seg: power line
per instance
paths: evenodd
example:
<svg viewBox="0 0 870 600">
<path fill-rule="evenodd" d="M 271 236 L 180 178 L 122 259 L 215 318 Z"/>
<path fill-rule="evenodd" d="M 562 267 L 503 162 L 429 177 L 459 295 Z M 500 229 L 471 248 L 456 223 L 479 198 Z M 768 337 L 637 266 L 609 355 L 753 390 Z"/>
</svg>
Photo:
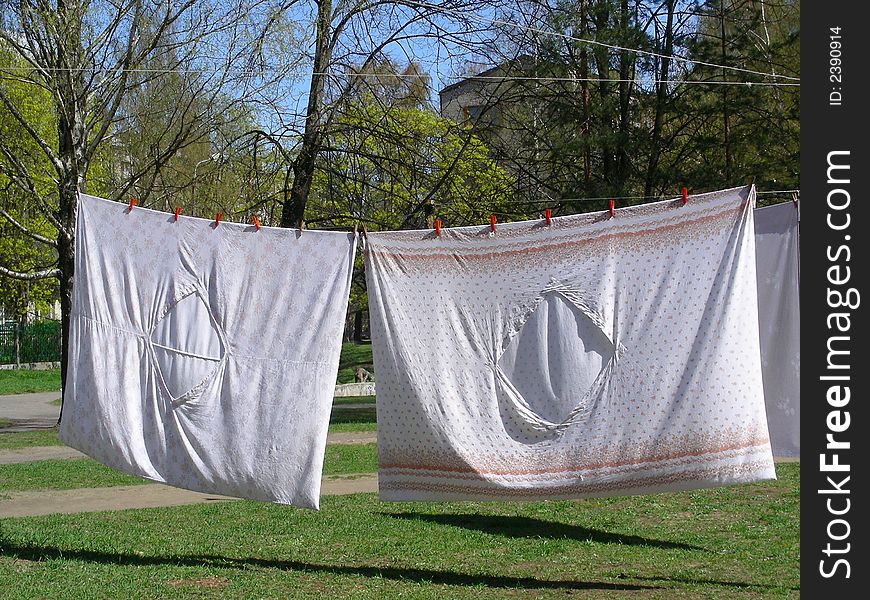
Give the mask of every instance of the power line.
<svg viewBox="0 0 870 600">
<path fill-rule="evenodd" d="M 652 79 L 622 79 L 567 77 L 545 77 L 499 76 L 474 76 L 462 77 L 454 76 L 453 78 L 461 80 L 482 80 L 515 81 L 560 82 L 585 82 L 636 83 L 640 82 L 654 84 L 664 83 L 706 85 L 718 85 L 774 87 L 800 87 L 800 83 L 761 82 L 743 81 L 690 80 L 670 79 L 666 80 Z"/>
<path fill-rule="evenodd" d="M 694 59 L 673 54 L 669 55 L 641 49 L 624 47 L 595 40 L 578 37 L 529 25 L 523 25 L 500 19 L 491 19 L 473 14 L 469 14 L 461 10 L 413 0 L 403 0 L 403 4 L 457 15 L 484 23 L 509 27 L 555 37 L 566 40 L 649 56 L 720 69 L 772 78 L 799 82 L 801 78 L 772 73 L 768 73 L 745 68 L 718 64 Z M 240 75 L 256 75 L 268 71 L 281 71 L 280 66 L 260 69 L 238 70 L 222 68 L 218 69 L 151 69 L 143 68 L 114 70 L 118 72 L 152 74 L 212 74 L 225 72 Z M 505 81 L 516 80 L 541 81 L 582 81 L 595 82 L 599 81 L 630 82 L 635 80 L 621 80 L 601 78 L 509 77 L 491 77 Z M 646 80 L 652 83 L 706 84 L 711 85 L 770 85 L 759 82 L 702 81 L 690 80 Z M 87 68 L 72 68 L 51 67 L 38 69 L 45 72 L 87 72 Z M 35 70 L 31 67 L 20 67 L 10 66 L 2 69 L 17 71 Z M 403 77 L 416 78 L 420 75 L 407 75 L 396 74 L 388 76 L 399 78 Z M 369 76 L 369 74 L 347 72 L 344 76 Z M 311 75 L 331 76 L 329 73 L 312 73 Z M 799 86 L 799 83 L 783 84 L 778 85 Z M 477 76 L 477 80 L 490 77 Z"/>
<path fill-rule="evenodd" d="M 652 79 L 627 79 L 593 78 L 545 76 L 536 77 L 530 76 L 464 76 L 454 75 L 446 78 L 461 81 L 465 80 L 498 81 L 559 82 L 577 82 L 642 83 L 654 84 L 665 83 L 695 85 L 721 85 L 754 87 L 800 87 L 800 83 L 700 80 L 670 79 L 666 80 Z M 237 75 L 246 75 L 251 76 L 260 74 L 263 70 L 189 69 L 164 69 L 134 68 L 134 69 L 117 69 L 117 73 L 206 75 L 225 72 Z M 324 72 L 316 72 L 304 75 L 332 77 L 350 77 L 394 79 L 425 79 L 426 75 L 355 72 L 334 73 Z M 82 72 L 88 70 L 83 68 L 76 69 L 52 67 L 38 70 L 48 72 Z M 28 72 L 37 70 L 31 67 L 0 67 L 0 71 L 13 71 Z M 278 67 L 269 70 L 278 71 Z"/>
<path fill-rule="evenodd" d="M 651 51 L 624 47 L 595 40 L 581 38 L 529 25 L 523 25 L 499 19 L 491 19 L 472 14 L 459 10 L 414 0 L 403 0 L 403 4 L 454 14 L 480 22 L 489 24 L 505 26 L 586 44 L 599 46 L 614 50 L 625 51 L 660 58 L 666 58 L 671 60 L 738 72 L 757 75 L 768 78 L 777 78 L 795 81 L 800 81 L 800 77 L 794 77 L 772 73 L 767 73 L 744 68 L 717 64 L 676 55 L 668 55 Z"/>
</svg>

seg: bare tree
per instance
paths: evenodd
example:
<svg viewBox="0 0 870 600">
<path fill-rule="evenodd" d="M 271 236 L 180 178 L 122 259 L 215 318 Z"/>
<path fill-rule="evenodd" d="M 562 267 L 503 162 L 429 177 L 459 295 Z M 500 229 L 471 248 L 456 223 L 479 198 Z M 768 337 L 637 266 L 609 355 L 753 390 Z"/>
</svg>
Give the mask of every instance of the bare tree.
<svg viewBox="0 0 870 600">
<path fill-rule="evenodd" d="M 115 189 L 103 190 L 118 197 L 170 159 L 179 149 L 205 134 L 191 122 L 202 123 L 206 113 L 223 110 L 213 102 L 222 98 L 225 89 L 232 86 L 236 95 L 245 90 L 241 68 L 251 55 L 244 47 L 250 33 L 242 28 L 266 1 L 250 0 L 165 2 L 160 0 L 4 0 L 0 28 L 0 45 L 18 58 L 13 66 L 0 69 L 0 104 L 36 144 L 48 166 L 53 190 L 47 195 L 40 190 L 26 160 L 16 146 L 0 138 L 0 172 L 36 205 L 57 230 L 56 238 L 36 237 L 21 223 L 21 233 L 57 250 L 57 267 L 24 273 L 1 267 L 0 274 L 18 279 L 59 278 L 63 336 L 62 378 L 65 382 L 74 262 L 74 242 L 78 193 L 86 189 L 89 171 L 102 155 L 121 150 L 112 146 L 122 121 L 130 115 L 123 109 L 131 96 L 150 83 L 179 94 L 169 121 L 155 124 L 165 135 L 150 160 L 118 178 Z M 56 124 L 50 135 L 38 129 L 5 90 L 7 82 L 23 83 L 48 92 Z M 174 77 L 174 86 L 164 85 Z"/>
<path fill-rule="evenodd" d="M 516 0 L 516 10 L 490 22 L 533 58 L 531 65 L 515 70 L 511 90 L 489 100 L 502 118 L 493 133 L 478 129 L 497 161 L 523 184 L 519 191 L 529 196 L 529 203 L 576 210 L 603 209 L 607 197 L 626 196 L 628 201 L 677 192 L 683 184 L 694 190 L 738 184 L 751 174 L 768 186 L 797 185 L 798 78 L 799 3 L 795 0 L 712 0 L 701 2 L 602 0 Z M 472 77 L 463 84 L 469 89 L 474 83 Z"/>
<path fill-rule="evenodd" d="M 324 151 L 330 132 L 336 127 L 346 100 L 359 90 L 358 79 L 368 77 L 385 55 L 406 63 L 436 62 L 442 69 L 459 65 L 465 58 L 486 45 L 483 36 L 492 32 L 475 18 L 478 13 L 496 10 L 503 0 L 464 0 L 441 2 L 414 0 L 349 2 L 342 0 L 291 0 L 283 9 L 281 17 L 270 21 L 269 27 L 286 28 L 282 23 L 291 18 L 296 23 L 305 23 L 307 69 L 301 108 L 295 108 L 285 94 L 277 94 L 272 98 L 261 97 L 260 101 L 271 110 L 278 122 L 268 131 L 259 132 L 263 140 L 281 147 L 281 153 L 287 165 L 285 189 L 280 224 L 286 227 L 297 227 L 303 222 L 320 154 Z M 288 74 L 288 78 L 300 79 L 297 71 Z M 416 78 L 418 74 L 408 73 L 400 76 Z M 277 86 L 275 91 L 286 90 L 288 86 Z M 267 26 L 263 36 L 270 36 Z"/>
</svg>

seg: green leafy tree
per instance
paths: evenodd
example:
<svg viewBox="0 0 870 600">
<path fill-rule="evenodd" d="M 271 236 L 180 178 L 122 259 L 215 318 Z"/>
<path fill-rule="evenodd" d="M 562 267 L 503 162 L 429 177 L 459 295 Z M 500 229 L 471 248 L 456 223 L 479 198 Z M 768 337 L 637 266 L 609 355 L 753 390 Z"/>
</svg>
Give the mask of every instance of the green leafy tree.
<svg viewBox="0 0 870 600">
<path fill-rule="evenodd" d="M 398 65 L 383 57 L 364 77 L 354 76 L 354 93 L 337 107 L 331 133 L 325 140 L 317 162 L 308 202 L 309 224 L 318 227 L 352 227 L 360 221 L 372 229 L 432 228 L 436 217 L 441 219 L 445 227 L 484 223 L 492 212 L 512 219 L 513 184 L 505 170 L 494 162 L 483 142 L 468 129 L 439 116 L 428 106 L 426 84 L 421 69 L 414 65 Z M 367 301 L 361 255 L 354 270 L 348 330 L 356 340 L 360 338 Z"/>
<path fill-rule="evenodd" d="M 16 279 L 2 275 L 4 269 L 29 273 L 51 272 L 57 259 L 56 244 L 56 229 L 40 210 L 29 202 L 31 196 L 17 184 L 25 183 L 41 196 L 47 195 L 52 185 L 51 166 L 19 120 L 14 117 L 6 106 L 0 104 L 0 303 L 6 316 L 21 324 L 27 321 L 28 313 L 48 311 L 57 296 L 57 280 L 40 278 Z M 0 45 L 0 73 L 8 74 L 0 79 L 0 88 L 4 94 L 28 120 L 32 127 L 50 140 L 55 116 L 44 108 L 50 105 L 50 97 L 45 90 L 22 78 L 12 75 L 26 68 L 26 64 Z M 20 177 L 23 171 L 29 176 L 23 183 Z"/>
<path fill-rule="evenodd" d="M 697 191 L 742 184 L 752 177 L 763 188 L 797 187 L 799 176 L 799 88 L 794 83 L 799 74 L 799 3 L 741 0 L 627 2 L 623 0 L 533 0 L 518 3 L 514 21 L 527 14 L 532 30 L 517 28 L 508 33 L 523 60 L 507 57 L 496 43 L 490 54 L 494 66 L 479 80 L 468 78 L 461 84 L 477 95 L 475 111 L 489 113 L 474 126 L 497 160 L 518 182 L 518 194 L 533 206 L 545 201 L 559 210 L 578 211 L 604 209 L 607 196 L 633 197 L 638 203 L 649 197 L 675 195 L 681 186 Z"/>
<path fill-rule="evenodd" d="M 799 87 L 782 85 L 692 85 L 679 102 L 679 117 L 672 124 L 686 132 L 679 136 L 675 156 L 685 160 L 670 160 L 671 168 L 678 176 L 701 189 L 743 184 L 751 176 L 760 187 L 779 189 L 799 187 Z M 778 75 L 799 77 L 799 1 L 776 3 L 742 0 L 717 0 L 700 5 L 696 33 L 688 44 L 691 57 L 696 60 Z M 752 81 L 757 77 L 699 63 L 687 75 L 693 81 L 729 82 Z"/>
<path fill-rule="evenodd" d="M 62 317 L 63 341 L 62 375 L 65 379 L 74 262 L 76 209 L 79 190 L 87 191 L 92 168 L 119 150 L 111 144 L 126 115 L 121 106 L 143 85 L 143 79 L 133 74 L 145 74 L 153 86 L 167 81 L 166 92 L 176 91 L 168 74 L 179 72 L 199 75 L 188 79 L 199 98 L 211 106 L 212 115 L 224 112 L 218 104 L 227 85 L 243 85 L 244 72 L 236 68 L 250 58 L 245 31 L 246 19 L 265 1 L 195 2 L 167 3 L 156 0 L 22 0 L 5 4 L 0 17 L 0 47 L 15 59 L 0 72 L 0 104 L 28 137 L 30 147 L 1 140 L 3 173 L 31 208 L 36 208 L 56 230 L 57 267 L 26 272 L 0 266 L 1 275 L 27 281 L 51 277 L 58 277 Z M 11 80 L 43 90 L 48 99 L 41 112 L 30 113 L 26 103 L 6 89 Z M 156 154 L 159 163 L 165 163 L 186 141 L 185 130 L 164 122 L 155 125 L 173 140 Z M 121 196 L 152 167 L 145 165 L 140 171 L 124 171 L 120 188 L 113 197 Z M 33 146 L 48 169 L 38 172 L 30 171 L 28 153 Z M 209 60 L 209 51 L 218 45 L 226 50 L 219 60 Z M 54 122 L 49 132 L 39 128 L 46 117 Z M 21 234 L 32 238 L 38 234 L 22 225 Z M 112 175 L 104 167 L 99 174 L 104 180 Z M 44 189 L 41 177 L 46 174 L 51 185 Z"/>
</svg>

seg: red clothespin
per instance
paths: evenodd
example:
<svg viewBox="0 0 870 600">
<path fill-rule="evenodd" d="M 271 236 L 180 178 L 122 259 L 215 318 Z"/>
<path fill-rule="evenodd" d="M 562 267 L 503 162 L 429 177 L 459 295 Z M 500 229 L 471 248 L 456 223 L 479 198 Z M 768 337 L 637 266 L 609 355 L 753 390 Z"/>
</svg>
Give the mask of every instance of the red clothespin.
<svg viewBox="0 0 870 600">
<path fill-rule="evenodd" d="M 687 188 L 686 187 L 682 187 L 682 204 L 685 206 L 688 202 Z"/>
<path fill-rule="evenodd" d="M 441 231 L 441 220 L 437 218 L 434 222 L 436 236 L 440 237 Z"/>
<path fill-rule="evenodd" d="M 174 213 L 174 220 L 177 221 L 178 221 L 179 215 L 181 211 L 181 207 L 176 207 Z"/>
<path fill-rule="evenodd" d="M 221 212 L 217 212 L 216 214 L 215 223 L 216 227 L 220 222 L 222 217 L 222 213 Z"/>
<path fill-rule="evenodd" d="M 613 218 L 615 215 L 615 200 L 610 198 L 609 202 L 609 206 L 610 218 Z"/>
<path fill-rule="evenodd" d="M 132 209 L 136 206 L 137 202 L 136 198 L 131 197 L 129 203 L 128 212 L 132 212 Z"/>
<path fill-rule="evenodd" d="M 257 231 L 259 231 L 260 227 L 260 223 L 258 218 L 256 215 L 252 215 L 252 221 L 254 226 Z"/>
<path fill-rule="evenodd" d="M 494 235 L 496 228 L 496 215 L 491 213 L 490 218 L 490 230 Z"/>
<path fill-rule="evenodd" d="M 545 221 L 547 226 L 551 226 L 551 209 L 549 208 L 545 208 Z"/>
</svg>

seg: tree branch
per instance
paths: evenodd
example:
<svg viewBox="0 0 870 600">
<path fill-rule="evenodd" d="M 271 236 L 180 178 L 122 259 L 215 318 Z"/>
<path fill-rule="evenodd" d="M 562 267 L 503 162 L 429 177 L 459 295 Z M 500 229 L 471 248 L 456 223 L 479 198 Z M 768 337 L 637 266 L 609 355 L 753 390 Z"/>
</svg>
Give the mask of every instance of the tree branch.
<svg viewBox="0 0 870 600">
<path fill-rule="evenodd" d="M 0 214 L 12 225 L 26 235 L 38 242 L 57 248 L 57 243 L 56 241 L 33 232 L 13 218 L 5 209 L 0 208 Z"/>
<path fill-rule="evenodd" d="M 14 279 L 25 281 L 32 281 L 42 279 L 46 279 L 59 276 L 60 272 L 58 268 L 47 269 L 30 273 L 23 273 L 10 270 L 0 265 L 0 275 L 2 275 Z"/>
<path fill-rule="evenodd" d="M 2 90 L 0 90 L 0 99 L 15 119 L 21 124 L 31 137 L 40 147 L 58 172 L 62 173 L 63 165 L 49 146 L 27 120 L 20 113 L 14 105 L 8 98 Z"/>
</svg>

